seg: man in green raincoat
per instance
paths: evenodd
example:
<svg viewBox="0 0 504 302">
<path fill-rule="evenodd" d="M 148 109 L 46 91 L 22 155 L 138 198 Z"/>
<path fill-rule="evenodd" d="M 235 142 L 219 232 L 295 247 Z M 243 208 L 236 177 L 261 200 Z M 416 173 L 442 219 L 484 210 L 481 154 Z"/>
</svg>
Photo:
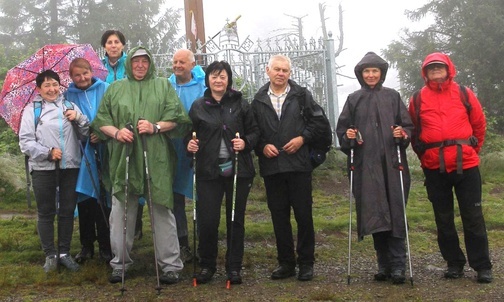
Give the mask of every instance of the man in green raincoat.
<svg viewBox="0 0 504 302">
<path fill-rule="evenodd" d="M 183 269 L 177 237 L 176 222 L 173 213 L 173 197 L 172 186 L 177 158 L 170 138 L 184 136 L 190 129 L 191 123 L 173 88 L 165 78 L 156 77 L 151 54 L 146 48 L 139 46 L 129 51 L 126 62 L 127 78 L 112 83 L 103 97 L 97 114 L 92 124 L 92 128 L 104 140 L 108 139 L 109 167 L 110 181 L 109 185 L 112 193 L 112 208 L 110 218 L 110 231 L 112 252 L 115 256 L 110 262 L 113 271 L 109 281 L 113 283 L 121 282 L 123 269 L 126 271 L 133 263 L 130 254 L 134 239 L 135 223 L 139 197 L 143 196 L 148 199 L 148 194 L 141 136 L 146 135 L 148 165 L 152 193 L 154 224 L 157 258 L 157 262 L 163 272 L 159 282 L 166 284 L 176 283 L 179 279 L 178 272 Z M 126 241 L 126 247 L 123 253 L 123 239 L 125 204 L 125 193 L 126 147 L 129 143 L 129 160 Z M 133 123 L 133 132 L 125 127 L 127 123 Z"/>
</svg>

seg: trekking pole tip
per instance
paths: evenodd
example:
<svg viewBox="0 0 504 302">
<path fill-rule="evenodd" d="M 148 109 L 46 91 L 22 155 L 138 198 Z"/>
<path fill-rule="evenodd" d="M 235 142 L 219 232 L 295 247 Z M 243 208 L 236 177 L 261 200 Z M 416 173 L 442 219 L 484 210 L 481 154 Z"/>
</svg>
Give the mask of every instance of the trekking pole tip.
<svg viewBox="0 0 504 302">
<path fill-rule="evenodd" d="M 230 289 L 231 288 L 231 284 L 230 280 L 227 280 L 226 283 L 226 289 Z"/>
<path fill-rule="evenodd" d="M 196 287 L 197 285 L 197 279 L 195 278 L 193 278 L 193 287 Z"/>
<path fill-rule="evenodd" d="M 349 274 L 347 277 L 347 285 L 350 285 L 350 280 L 351 278 Z"/>
</svg>

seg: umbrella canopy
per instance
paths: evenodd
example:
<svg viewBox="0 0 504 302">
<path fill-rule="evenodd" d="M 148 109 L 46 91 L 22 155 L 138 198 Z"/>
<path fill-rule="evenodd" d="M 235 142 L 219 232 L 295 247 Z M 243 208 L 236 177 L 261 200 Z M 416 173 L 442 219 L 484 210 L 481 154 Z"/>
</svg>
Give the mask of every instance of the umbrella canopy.
<svg viewBox="0 0 504 302">
<path fill-rule="evenodd" d="M 103 65 L 100 59 L 90 44 L 54 44 L 44 46 L 29 58 L 8 71 L 3 86 L 0 96 L 0 114 L 14 131 L 17 135 L 18 134 L 22 113 L 25 106 L 37 95 L 35 79 L 38 73 L 50 69 L 58 73 L 61 81 L 62 94 L 72 81 L 69 74 L 69 66 L 72 60 L 76 58 L 83 58 L 89 61 L 93 71 L 93 75 L 103 80 L 106 78 L 108 71 Z"/>
</svg>

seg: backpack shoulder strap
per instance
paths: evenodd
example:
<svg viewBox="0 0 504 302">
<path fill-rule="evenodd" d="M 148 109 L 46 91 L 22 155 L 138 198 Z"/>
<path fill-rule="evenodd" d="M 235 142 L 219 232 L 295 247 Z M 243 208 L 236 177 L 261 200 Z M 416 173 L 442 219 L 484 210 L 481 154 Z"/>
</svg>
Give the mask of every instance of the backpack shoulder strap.
<svg viewBox="0 0 504 302">
<path fill-rule="evenodd" d="M 71 102 L 66 99 L 64 99 L 63 103 L 67 110 L 74 110 L 74 106 L 72 102 Z"/>
<path fill-rule="evenodd" d="M 35 101 L 33 102 L 34 106 L 34 117 L 35 131 L 37 127 L 40 119 L 42 108 L 42 102 L 40 101 Z"/>
<path fill-rule="evenodd" d="M 418 90 L 413 93 L 413 102 L 415 113 L 415 117 L 416 126 L 415 124 L 417 141 L 420 141 L 421 127 L 420 115 L 421 103 L 421 89 Z"/>
<path fill-rule="evenodd" d="M 417 122 L 418 125 L 419 123 L 420 115 L 421 97 L 421 89 L 416 91 L 415 91 L 413 95 L 413 102 L 415 110 L 415 118 Z"/>
<path fill-rule="evenodd" d="M 461 100 L 465 107 L 468 115 L 469 116 L 472 109 L 472 107 L 470 103 L 469 104 L 469 99 L 467 89 L 465 86 L 461 85 L 459 85 L 460 91 Z"/>
</svg>

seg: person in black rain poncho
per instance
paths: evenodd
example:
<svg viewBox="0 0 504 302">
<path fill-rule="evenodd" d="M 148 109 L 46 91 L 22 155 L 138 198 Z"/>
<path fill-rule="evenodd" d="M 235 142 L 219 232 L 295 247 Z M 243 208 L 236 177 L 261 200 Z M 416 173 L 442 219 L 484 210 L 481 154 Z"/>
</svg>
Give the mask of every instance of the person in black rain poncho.
<svg viewBox="0 0 504 302">
<path fill-rule="evenodd" d="M 384 281 L 390 278 L 394 284 L 401 284 L 405 282 L 406 249 L 405 244 L 406 230 L 401 191 L 399 164 L 397 154 L 397 143 L 399 144 L 403 169 L 405 199 L 407 200 L 410 184 L 410 176 L 405 151 L 410 142 L 409 138 L 413 127 L 411 120 L 398 92 L 392 89 L 382 86 L 388 69 L 388 63 L 373 52 L 368 52 L 355 67 L 355 74 L 362 88 L 349 95 L 339 118 L 336 131 L 341 145 L 341 151 L 349 155 L 353 145 L 354 150 L 354 180 L 352 188 L 356 203 L 358 236 L 361 241 L 365 235 L 372 234 L 378 262 L 378 273 L 373 277 L 378 281 Z M 356 143 L 351 145 L 352 140 Z"/>
</svg>

